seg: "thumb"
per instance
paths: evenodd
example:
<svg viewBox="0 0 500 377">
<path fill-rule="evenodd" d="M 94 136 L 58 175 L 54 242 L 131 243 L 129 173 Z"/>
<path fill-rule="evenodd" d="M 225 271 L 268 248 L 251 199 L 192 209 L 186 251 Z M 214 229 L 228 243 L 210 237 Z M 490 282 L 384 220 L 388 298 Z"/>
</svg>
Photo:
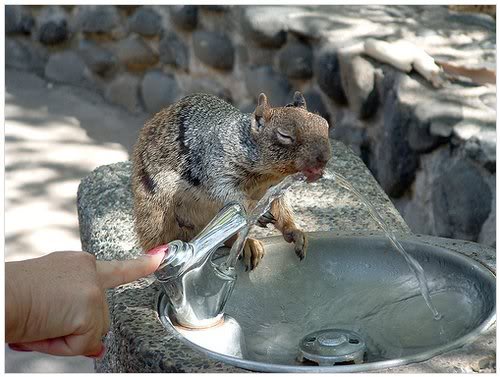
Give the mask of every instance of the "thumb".
<svg viewBox="0 0 500 377">
<path fill-rule="evenodd" d="M 135 259 L 120 261 L 96 261 L 97 272 L 101 282 L 104 289 L 116 287 L 123 284 L 128 283 L 149 275 L 155 271 L 159 266 L 168 249 L 168 245 L 163 245 L 155 248 Z"/>
</svg>

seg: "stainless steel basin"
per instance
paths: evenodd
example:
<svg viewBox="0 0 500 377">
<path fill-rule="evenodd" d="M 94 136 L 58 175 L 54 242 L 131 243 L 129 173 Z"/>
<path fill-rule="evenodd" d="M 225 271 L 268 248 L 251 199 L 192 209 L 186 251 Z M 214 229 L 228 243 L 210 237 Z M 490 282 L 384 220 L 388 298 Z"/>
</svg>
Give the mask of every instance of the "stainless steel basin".
<svg viewBox="0 0 500 377">
<path fill-rule="evenodd" d="M 266 239 L 266 255 L 254 271 L 246 273 L 241 266 L 234 291 L 226 306 L 226 323 L 215 329 L 191 331 L 185 331 L 172 324 L 167 313 L 168 301 L 164 296 L 160 297 L 158 310 L 163 324 L 177 333 L 181 339 L 210 357 L 245 369 L 269 372 L 334 372 L 363 371 L 402 365 L 427 359 L 470 342 L 495 321 L 495 276 L 490 270 L 474 260 L 441 247 L 427 245 L 414 238 L 402 240 L 403 247 L 422 265 L 427 278 L 433 302 L 443 318 L 436 322 L 419 292 L 418 284 L 405 262 L 384 237 L 339 237 L 327 232 L 309 233 L 310 244 L 307 257 L 302 262 L 297 259 L 291 246 L 278 237 Z M 299 344 L 309 335 L 326 329 L 341 329 L 359 334 L 366 349 L 362 363 L 326 366 L 318 365 L 306 359 L 299 362 Z M 213 261 L 218 262 L 217 255 Z"/>
</svg>

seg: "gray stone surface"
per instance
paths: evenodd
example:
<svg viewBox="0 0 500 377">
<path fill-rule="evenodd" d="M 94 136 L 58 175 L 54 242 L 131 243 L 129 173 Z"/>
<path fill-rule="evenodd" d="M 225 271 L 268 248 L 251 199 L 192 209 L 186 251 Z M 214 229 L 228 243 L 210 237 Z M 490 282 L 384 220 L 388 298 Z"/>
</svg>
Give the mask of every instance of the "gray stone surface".
<svg viewBox="0 0 500 377">
<path fill-rule="evenodd" d="M 174 32 L 170 31 L 166 31 L 160 41 L 159 46 L 159 53 L 160 61 L 168 65 L 172 65 L 181 69 L 184 71 L 189 71 L 189 52 L 186 46 L 178 36 Z"/>
<path fill-rule="evenodd" d="M 314 89 L 310 89 L 302 93 L 306 101 L 308 111 L 319 114 L 323 117 L 330 123 L 330 116 L 324 103 L 320 93 Z M 332 127 L 332 124 L 329 125 Z"/>
<path fill-rule="evenodd" d="M 245 372 L 240 369 L 206 358 L 199 352 L 192 350 L 175 335 L 166 331 L 159 321 L 154 308 L 160 289 L 159 285 L 149 277 L 108 291 L 108 300 L 111 317 L 111 328 L 105 340 L 108 351 L 104 359 L 95 363 L 98 372 Z M 100 167 L 82 181 L 79 187 L 77 200 L 82 244 L 83 248 L 96 255 L 98 259 L 131 259 L 139 253 L 135 243 L 132 215 L 132 198 L 130 184 L 130 162 Z M 333 182 L 321 181 L 315 184 L 299 186 L 293 189 L 289 198 L 295 210 L 299 225 L 308 231 L 321 230 L 332 230 L 341 234 L 366 234 L 370 232 L 378 233 L 378 227 L 371 220 L 364 206 L 350 194 L 339 188 Z M 374 204 L 391 228 L 403 238 L 409 235 L 407 226 L 360 160 L 339 143 L 334 143 L 334 158 L 329 168 L 341 173 Z M 495 325 L 469 345 L 433 358 L 428 361 L 382 371 L 389 372 L 470 372 L 485 356 L 485 352 L 493 353 L 495 349 Z M 495 255 L 494 250 L 467 242 L 418 235 L 421 242 L 442 246 L 476 259 L 491 268 L 495 269 Z M 260 229 L 254 233 L 260 237 L 275 234 L 271 229 Z M 480 364 L 487 367 L 486 362 Z"/>
<path fill-rule="evenodd" d="M 105 90 L 105 98 L 109 101 L 123 107 L 132 112 L 137 112 L 139 109 L 139 86 L 140 80 L 137 76 L 129 74 L 125 74 L 119 76 L 111 82 Z"/>
<path fill-rule="evenodd" d="M 373 116 L 379 107 L 380 100 L 378 91 L 376 85 L 375 69 L 371 63 L 366 59 L 359 55 L 345 54 L 340 53 L 338 56 L 342 87 L 347 98 L 349 106 L 362 120 Z"/>
<path fill-rule="evenodd" d="M 462 111 L 460 105 L 450 98 L 446 98 L 442 96 L 441 100 L 437 100 L 435 90 L 430 85 L 417 75 L 402 77 L 398 76 L 403 79 L 398 80 L 397 88 L 398 92 L 397 103 L 401 110 L 406 113 L 409 120 L 408 129 L 408 142 L 411 149 L 416 152 L 425 153 L 436 148 L 440 144 L 447 141 L 447 135 L 434 134 L 431 130 L 433 126 L 443 127 L 457 123 L 461 118 Z"/>
<path fill-rule="evenodd" d="M 24 70 L 32 71 L 38 74 L 43 74 L 48 56 L 47 52 L 38 46 L 34 45 L 32 42 L 24 40 L 16 39 L 12 37 L 5 37 L 5 61 L 6 67 L 14 68 Z"/>
<path fill-rule="evenodd" d="M 161 17 L 154 9 L 144 6 L 137 9 L 129 18 L 128 22 L 129 30 L 144 36 L 150 37 L 159 34 L 161 30 Z"/>
<path fill-rule="evenodd" d="M 466 140 L 463 146 L 465 156 L 477 161 L 492 173 L 496 173 L 496 139 L 495 141 L 496 132 L 491 132 L 490 137 L 473 136 Z"/>
<path fill-rule="evenodd" d="M 407 106 L 399 100 L 402 93 L 399 89 L 408 77 L 398 72 L 389 71 L 384 78 L 384 87 L 389 88 L 388 90 L 384 91 L 383 120 L 381 132 L 379 133 L 380 141 L 376 147 L 377 149 L 376 156 L 373 162 L 375 168 L 377 180 L 385 191 L 392 197 L 400 197 L 413 181 L 418 164 L 418 155 L 410 147 L 407 136 L 411 118 Z"/>
<path fill-rule="evenodd" d="M 491 208 L 489 216 L 483 224 L 480 232 L 478 238 L 478 242 L 487 245 L 491 247 L 496 248 L 496 196 L 494 196 L 491 204 Z"/>
<path fill-rule="evenodd" d="M 159 71 L 150 71 L 144 75 L 141 85 L 141 96 L 146 109 L 149 113 L 153 114 L 173 103 L 179 96 L 179 88 L 175 79 L 172 75 L 169 75 Z"/>
<path fill-rule="evenodd" d="M 125 39 L 120 40 L 114 47 L 114 52 L 120 63 L 124 64 L 129 70 L 134 71 L 143 70 L 156 64 L 158 60 L 158 57 L 148 44 L 137 34 L 132 34 Z"/>
<path fill-rule="evenodd" d="M 13 34 L 17 33 L 24 34 L 30 34 L 34 26 L 35 22 L 33 17 L 25 6 L 21 5 L 5 5 L 5 34 Z"/>
<path fill-rule="evenodd" d="M 45 68 L 45 76 L 52 81 L 63 83 L 87 87 L 91 87 L 93 80 L 92 74 L 81 57 L 76 53 L 72 51 L 63 51 L 65 52 L 55 53 L 50 56 Z"/>
<path fill-rule="evenodd" d="M 214 68 L 225 70 L 230 70 L 233 68 L 234 60 L 234 49 L 231 41 L 227 35 L 219 33 L 203 31 L 200 30 L 193 33 L 193 46 L 194 52 L 200 61 Z"/>
<path fill-rule="evenodd" d="M 290 84 L 285 76 L 273 70 L 272 66 L 264 66 L 260 67 L 249 68 L 245 72 L 245 83 L 250 97 L 256 101 L 260 93 L 263 92 L 267 95 L 269 101 L 272 106 L 283 106 L 290 102 L 291 102 L 292 97 Z"/>
<path fill-rule="evenodd" d="M 453 22 L 459 24 L 467 24 L 477 26 L 481 28 L 485 29 L 490 32 L 496 32 L 496 26 L 495 19 L 490 16 L 485 14 L 473 13 L 467 13 L 455 12 L 451 11 L 446 17 L 446 21 Z"/>
<path fill-rule="evenodd" d="M 312 48 L 306 44 L 298 42 L 293 42 L 286 45 L 280 52 L 278 56 L 279 65 L 281 72 L 290 78 L 305 79 L 312 77 L 313 55 Z"/>
<path fill-rule="evenodd" d="M 347 98 L 342 83 L 340 73 L 340 67 L 337 49 L 331 45 L 327 45 L 320 50 L 316 59 L 315 68 L 316 81 L 323 92 L 338 103 L 343 105 L 347 104 Z"/>
<path fill-rule="evenodd" d="M 206 93 L 214 95 L 219 97 L 225 100 L 230 103 L 234 102 L 233 101 L 230 91 L 216 81 L 212 79 L 200 78 L 200 79 L 187 82 L 184 83 L 184 91 L 186 95 L 196 93 Z"/>
<path fill-rule="evenodd" d="M 436 179 L 432 188 L 432 203 L 434 212 L 433 214 L 437 233 L 447 237 L 477 241 L 482 225 L 488 217 L 491 209 L 492 194 L 480 171 L 474 164 L 464 160 L 460 160 L 443 172 L 441 176 Z"/>
<path fill-rule="evenodd" d="M 257 44 L 267 47 L 278 48 L 284 44 L 286 40 L 286 28 L 283 16 L 286 7 L 256 7 L 248 7 L 243 10 L 241 21 L 242 31 L 245 36 Z"/>
<path fill-rule="evenodd" d="M 114 28 L 118 26 L 120 20 L 118 12 L 115 6 L 111 5 L 79 5 L 76 10 L 75 20 L 76 22 L 76 27 L 80 30 L 87 33 L 110 33 Z"/>
<path fill-rule="evenodd" d="M 67 18 L 67 15 L 63 8 L 59 6 L 50 6 L 42 9 L 37 19 L 38 27 L 37 36 L 39 41 L 44 44 L 51 45 L 60 43 L 69 38 L 69 30 Z"/>
<path fill-rule="evenodd" d="M 190 31 L 195 29 L 198 23 L 198 10 L 199 6 L 193 5 L 174 5 L 169 7 L 170 11 L 170 18 L 171 22 L 179 28 L 185 30 Z"/>
<path fill-rule="evenodd" d="M 200 8 L 200 9 L 209 11 L 214 12 L 226 12 L 230 10 L 232 6 L 228 5 L 202 5 Z"/>
<path fill-rule="evenodd" d="M 105 75 L 111 71 L 117 64 L 117 59 L 111 51 L 106 48 L 99 45 L 92 41 L 86 40 L 82 40 L 79 44 L 78 52 L 85 62 L 88 67 L 94 72 L 100 75 Z"/>
<path fill-rule="evenodd" d="M 243 67 L 248 67 L 268 65 L 274 66 L 275 59 L 277 54 L 279 50 L 273 48 L 265 47 L 249 43 L 243 47 L 240 44 L 238 53 L 239 55 L 240 61 Z"/>
<path fill-rule="evenodd" d="M 421 157 L 420 166 L 416 174 L 416 178 L 409 191 L 413 193 L 411 196 L 407 194 L 395 202 L 396 206 L 414 232 L 429 234 L 445 234 L 459 238 L 467 238 L 491 246 L 496 245 L 495 234 L 496 211 L 495 204 L 495 176 L 479 165 L 466 157 L 458 150 L 447 145 L 442 145 L 436 150 Z"/>
<path fill-rule="evenodd" d="M 362 122 L 351 112 L 339 109 L 336 113 L 336 117 L 334 119 L 333 124 L 330 125 L 330 135 L 335 139 L 341 141 L 351 148 L 351 149 L 357 156 L 362 157 L 364 147 L 367 142 L 366 137 L 366 131 Z"/>
</svg>

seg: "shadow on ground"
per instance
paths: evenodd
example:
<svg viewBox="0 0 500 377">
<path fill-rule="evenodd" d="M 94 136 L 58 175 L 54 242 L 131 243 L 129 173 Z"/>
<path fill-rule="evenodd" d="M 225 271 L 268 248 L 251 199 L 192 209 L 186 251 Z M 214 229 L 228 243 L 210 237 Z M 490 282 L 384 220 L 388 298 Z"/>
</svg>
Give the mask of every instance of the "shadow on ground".
<svg viewBox="0 0 500 377">
<path fill-rule="evenodd" d="M 125 111 L 105 103 L 99 95 L 79 88 L 60 86 L 51 86 L 33 74 L 6 69 L 5 131 L 5 261 L 18 260 L 42 256 L 55 250 L 81 250 L 76 205 L 76 195 L 79 181 L 97 166 L 127 160 L 137 134 L 145 119 L 145 115 L 131 115 Z M 85 357 L 55 357 L 37 353 L 23 353 L 6 349 L 6 372 L 93 372 L 93 360 Z"/>
</svg>

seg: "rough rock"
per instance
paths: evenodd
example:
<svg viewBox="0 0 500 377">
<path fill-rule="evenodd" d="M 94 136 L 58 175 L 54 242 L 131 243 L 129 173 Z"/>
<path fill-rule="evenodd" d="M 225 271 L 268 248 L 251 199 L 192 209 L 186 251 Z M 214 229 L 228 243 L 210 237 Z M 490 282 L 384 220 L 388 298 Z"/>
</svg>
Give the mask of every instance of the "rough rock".
<svg viewBox="0 0 500 377">
<path fill-rule="evenodd" d="M 86 40 L 82 40 L 79 45 L 79 53 L 89 68 L 94 72 L 100 75 L 104 75 L 111 71 L 116 65 L 117 60 L 113 53 L 107 49 L 91 41 Z"/>
<path fill-rule="evenodd" d="M 129 18 L 129 30 L 144 36 L 150 37 L 159 34 L 161 30 L 161 17 L 155 10 L 144 6 L 137 9 Z"/>
<path fill-rule="evenodd" d="M 193 30 L 197 27 L 198 21 L 198 6 L 194 5 L 174 5 L 170 7 L 170 18 L 173 24 L 179 28 L 183 30 L 189 31 Z"/>
<path fill-rule="evenodd" d="M 45 76 L 50 80 L 62 83 L 87 87 L 92 86 L 93 80 L 91 73 L 84 61 L 78 54 L 72 51 L 63 51 L 65 52 L 55 53 L 50 56 L 45 68 Z"/>
<path fill-rule="evenodd" d="M 366 132 L 362 123 L 352 112 L 341 110 L 337 112 L 334 124 L 330 124 L 330 136 L 335 139 L 341 141 L 352 149 L 351 150 L 358 156 L 362 158 L 366 142 Z"/>
<path fill-rule="evenodd" d="M 337 50 L 331 46 L 327 46 L 319 51 L 317 59 L 316 58 L 315 69 L 316 81 L 323 92 L 339 104 L 343 105 L 347 105 L 347 98 L 341 81 L 340 68 Z"/>
<path fill-rule="evenodd" d="M 66 12 L 59 6 L 49 6 L 42 9 L 37 19 L 38 27 L 38 39 L 41 43 L 50 45 L 60 43 L 69 38 L 69 31 Z"/>
<path fill-rule="evenodd" d="M 250 101 L 245 101 L 245 102 L 239 105 L 238 107 L 242 113 L 251 113 L 255 111 L 256 105 L 254 102 Z"/>
<path fill-rule="evenodd" d="M 361 119 L 365 119 L 374 115 L 378 109 L 380 101 L 379 94 L 376 85 L 375 69 L 371 63 L 366 59 L 359 55 L 344 54 L 340 53 L 338 57 L 342 87 L 346 96 L 350 107 Z"/>
<path fill-rule="evenodd" d="M 409 122 L 408 129 L 408 142 L 412 150 L 422 153 L 426 153 L 437 147 L 440 144 L 446 141 L 450 133 L 445 131 L 447 127 L 451 127 L 461 119 L 461 108 L 460 104 L 453 100 L 447 101 L 441 101 L 436 99 L 436 91 L 427 84 L 423 79 L 416 75 L 402 75 L 398 73 L 396 77 L 401 78 L 394 84 L 397 86 L 398 96 L 397 101 L 401 111 L 408 113 Z M 389 72 L 393 75 L 393 68 L 386 68 L 385 72 Z M 387 85 L 384 90 L 387 90 Z M 441 130 L 436 132 L 437 129 Z"/>
<path fill-rule="evenodd" d="M 16 68 L 16 69 L 33 71 L 39 74 L 43 74 L 45 68 L 45 64 L 47 60 L 47 53 L 41 48 L 25 40 L 19 40 L 9 37 L 5 37 L 5 61 L 6 67 Z"/>
<path fill-rule="evenodd" d="M 212 32 L 202 31 L 201 30 L 193 33 L 193 47 L 195 55 L 204 63 L 212 67 L 219 69 L 228 70 L 232 69 L 234 62 L 234 49 L 231 41 L 225 34 Z"/>
<path fill-rule="evenodd" d="M 160 61 L 166 64 L 173 65 L 185 71 L 189 71 L 189 53 L 187 47 L 175 33 L 171 31 L 166 31 L 160 41 L 159 45 L 159 49 Z"/>
<path fill-rule="evenodd" d="M 200 78 L 196 80 L 189 80 L 184 83 L 183 88 L 186 95 L 196 93 L 204 93 L 211 94 L 223 99 L 228 102 L 232 104 L 232 99 L 231 92 L 223 86 L 216 81 L 211 78 Z"/>
<path fill-rule="evenodd" d="M 438 234 L 445 237 L 455 238 L 475 241 L 477 240 L 483 224 L 489 216 L 491 210 L 492 194 L 490 189 L 478 168 L 472 163 L 466 160 L 459 160 L 452 166 L 442 170 L 442 174 L 433 182 L 432 189 L 432 204 L 435 227 Z"/>
<path fill-rule="evenodd" d="M 326 17 L 320 10 L 315 12 L 302 12 L 297 15 L 287 22 L 287 28 L 288 32 L 299 36 L 305 39 L 319 40 L 325 33 L 334 30 L 340 30 L 346 25 L 342 22 L 336 20 L 331 17 Z"/>
<path fill-rule="evenodd" d="M 329 122 L 331 128 L 333 124 L 330 124 L 330 115 L 324 103 L 320 93 L 314 89 L 310 89 L 302 93 L 306 101 L 308 111 L 319 114 L 323 117 Z"/>
<path fill-rule="evenodd" d="M 271 66 L 264 66 L 260 67 L 248 68 L 245 72 L 245 83 L 250 96 L 255 100 L 257 99 L 259 94 L 263 92 L 267 95 L 269 101 L 272 106 L 283 106 L 290 102 L 292 98 L 290 85 L 286 77 L 279 73 L 275 72 Z"/>
<path fill-rule="evenodd" d="M 491 102 L 496 96 L 494 87 L 488 86 L 465 86 L 455 83 L 451 83 L 439 90 L 429 88 L 429 84 L 414 76 L 413 85 L 406 90 L 406 100 L 414 109 L 414 118 L 418 127 L 410 129 L 409 137 L 412 148 L 421 152 L 426 152 L 437 144 L 449 140 L 457 147 L 463 147 L 467 156 L 474 159 L 491 171 L 492 167 L 496 164 L 496 142 L 496 109 L 492 109 Z"/>
<path fill-rule="evenodd" d="M 302 79 L 306 79 L 312 76 L 313 55 L 312 48 L 306 44 L 298 42 L 293 42 L 286 45 L 280 52 L 278 58 L 280 71 L 290 78 Z"/>
<path fill-rule="evenodd" d="M 133 248 L 137 252 L 135 237 L 123 237 L 124 234 L 135 235 L 130 211 L 123 211 L 124 208 L 133 208 L 133 199 L 130 182 L 131 170 L 131 161 L 98 167 L 91 175 L 84 178 L 80 184 L 77 192 L 78 214 L 82 244 L 85 245 L 85 250 L 95 250 L 95 254 L 98 259 L 128 259 Z M 102 226 L 106 237 L 93 237 L 92 229 L 96 226 Z M 107 250 L 110 245 L 117 245 L 116 256 L 108 255 Z M 124 233 L 108 231 L 118 225 Z M 95 200 L 101 204 L 94 206 L 90 203 Z"/>
<path fill-rule="evenodd" d="M 471 25 L 478 26 L 487 30 L 487 31 L 494 32 L 496 31 L 496 26 L 495 19 L 490 16 L 485 14 L 464 12 L 450 12 L 447 16 L 445 22 L 455 22 L 461 24 Z"/>
<path fill-rule="evenodd" d="M 412 119 L 411 114 L 406 104 L 400 100 L 400 89 L 403 85 L 406 75 L 399 72 L 394 72 L 384 75 L 383 85 L 384 87 L 383 122 L 381 131 L 379 134 L 379 142 L 376 148 L 376 156 L 373 162 L 376 177 L 382 187 L 390 196 L 395 197 L 401 196 L 414 179 L 416 169 L 418 165 L 418 154 L 410 148 L 407 136 L 408 129 Z"/>
<path fill-rule="evenodd" d="M 474 372 L 491 373 L 495 373 L 496 371 L 496 354 L 494 353 L 492 354 L 481 358 L 471 365 L 471 367 Z"/>
<path fill-rule="evenodd" d="M 79 5 L 77 9 L 75 18 L 78 29 L 87 33 L 110 33 L 119 24 L 120 20 L 118 12 L 115 6 L 111 5 Z"/>
<path fill-rule="evenodd" d="M 122 106 L 132 112 L 136 112 L 139 107 L 139 100 L 138 96 L 139 92 L 139 77 L 126 73 L 117 76 L 108 86 L 105 91 L 105 98 L 111 102 Z"/>
<path fill-rule="evenodd" d="M 289 7 L 265 7 L 251 6 L 244 9 L 242 13 L 241 23 L 243 35 L 260 45 L 268 47 L 279 48 L 286 42 L 287 33 L 286 32 L 286 24 L 284 14 Z"/>
<path fill-rule="evenodd" d="M 247 66 L 258 66 L 267 65 L 274 66 L 275 58 L 278 50 L 270 48 L 260 46 L 252 44 L 248 44 L 240 50 L 240 61 L 242 65 Z M 242 49 L 245 52 L 241 52 Z"/>
<path fill-rule="evenodd" d="M 118 59 L 122 64 L 126 65 L 128 69 L 134 71 L 139 70 L 143 70 L 156 64 L 159 59 L 149 45 L 137 34 L 132 34 L 125 39 L 119 41 L 115 46 L 115 53 Z"/>
<path fill-rule="evenodd" d="M 483 224 L 480 232 L 478 238 L 478 242 L 485 244 L 491 247 L 496 248 L 496 195 L 494 195 L 491 205 L 491 210 L 489 216 Z M 492 192 L 496 192 L 493 189 Z"/>
<path fill-rule="evenodd" d="M 21 34 L 30 34 L 34 26 L 35 22 L 33 17 L 29 11 L 25 6 L 19 5 L 5 5 L 5 33 L 8 34 L 20 33 Z"/>
<path fill-rule="evenodd" d="M 147 111 L 152 114 L 155 113 L 174 102 L 179 97 L 179 89 L 176 81 L 174 77 L 159 71 L 150 71 L 144 75 L 141 85 L 141 94 L 143 102 Z"/>
<path fill-rule="evenodd" d="M 454 101 L 438 101 L 432 96 L 421 92 L 421 99 L 419 103 L 412 103 L 411 110 L 413 114 L 412 124 L 409 129 L 409 143 L 413 150 L 426 153 L 431 150 L 441 143 L 447 140 L 451 134 L 450 129 L 462 119 L 462 114 L 461 105 Z M 415 96 L 416 90 L 410 95 Z"/>
<path fill-rule="evenodd" d="M 496 133 L 492 133 L 487 137 L 473 136 L 466 140 L 461 147 L 461 149 L 466 157 L 470 158 L 476 161 L 485 167 L 485 168 L 492 173 L 496 173 Z"/>
<path fill-rule="evenodd" d="M 116 7 L 127 15 L 131 15 L 137 8 L 141 7 L 141 5 L 117 5 Z"/>
<path fill-rule="evenodd" d="M 230 10 L 232 6 L 228 5 L 204 5 L 200 7 L 202 8 L 201 9 L 214 12 L 226 12 Z"/>
</svg>

